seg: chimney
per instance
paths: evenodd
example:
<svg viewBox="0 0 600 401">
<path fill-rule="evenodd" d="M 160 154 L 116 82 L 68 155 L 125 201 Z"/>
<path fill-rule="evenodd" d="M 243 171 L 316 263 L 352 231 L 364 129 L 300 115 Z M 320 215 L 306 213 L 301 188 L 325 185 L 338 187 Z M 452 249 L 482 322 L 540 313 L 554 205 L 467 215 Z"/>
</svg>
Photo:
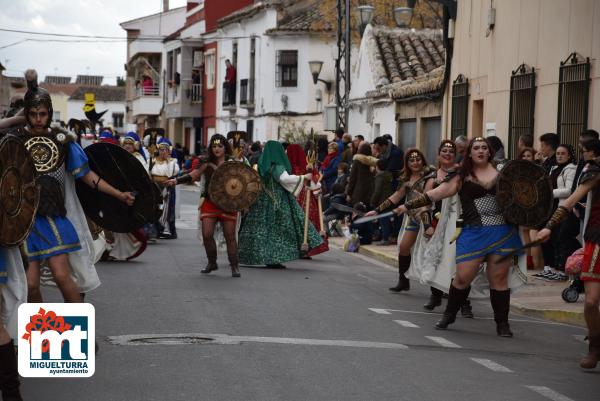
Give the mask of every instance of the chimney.
<svg viewBox="0 0 600 401">
<path fill-rule="evenodd" d="M 163 12 L 165 12 L 169 10 L 169 0 L 163 0 Z"/>
</svg>

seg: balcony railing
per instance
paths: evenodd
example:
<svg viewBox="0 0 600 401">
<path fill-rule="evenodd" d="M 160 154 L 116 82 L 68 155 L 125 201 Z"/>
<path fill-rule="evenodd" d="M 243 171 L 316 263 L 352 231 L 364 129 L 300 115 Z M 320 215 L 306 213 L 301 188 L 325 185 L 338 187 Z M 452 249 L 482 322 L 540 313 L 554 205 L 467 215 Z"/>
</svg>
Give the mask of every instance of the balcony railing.
<svg viewBox="0 0 600 401">
<path fill-rule="evenodd" d="M 191 102 L 194 103 L 200 103 L 202 100 L 202 84 L 192 84 L 191 87 Z"/>
<path fill-rule="evenodd" d="M 231 107 L 235 107 L 236 103 L 236 82 L 223 82 L 222 89 L 222 106 L 230 108 Z"/>
<path fill-rule="evenodd" d="M 250 107 L 254 107 L 254 79 L 244 79 L 240 81 L 240 106 Z"/>
<path fill-rule="evenodd" d="M 136 97 L 148 96 L 152 96 L 156 97 L 160 96 L 160 89 L 158 84 L 152 84 L 154 85 L 144 86 L 146 87 L 142 86 L 136 88 Z"/>
</svg>

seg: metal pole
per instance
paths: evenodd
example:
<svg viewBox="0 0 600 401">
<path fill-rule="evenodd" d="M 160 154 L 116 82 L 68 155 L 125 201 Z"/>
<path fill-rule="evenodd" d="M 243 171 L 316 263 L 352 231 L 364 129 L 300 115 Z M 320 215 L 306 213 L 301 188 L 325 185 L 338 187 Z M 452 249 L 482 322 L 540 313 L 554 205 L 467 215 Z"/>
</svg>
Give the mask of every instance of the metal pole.
<svg viewBox="0 0 600 401">
<path fill-rule="evenodd" d="M 343 103 L 344 111 L 344 123 L 343 125 L 347 132 L 348 124 L 349 110 L 348 106 L 351 81 L 351 23 L 350 4 L 350 0 L 346 0 L 345 25 L 345 84 L 344 105 Z"/>
</svg>

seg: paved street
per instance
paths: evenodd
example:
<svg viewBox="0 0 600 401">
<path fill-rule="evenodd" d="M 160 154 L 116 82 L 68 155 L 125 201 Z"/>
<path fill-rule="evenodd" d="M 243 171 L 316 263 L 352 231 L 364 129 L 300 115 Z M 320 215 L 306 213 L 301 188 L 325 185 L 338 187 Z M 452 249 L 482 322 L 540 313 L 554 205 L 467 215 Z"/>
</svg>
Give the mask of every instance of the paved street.
<svg viewBox="0 0 600 401">
<path fill-rule="evenodd" d="M 209 276 L 198 273 L 205 263 L 204 252 L 197 239 L 195 209 L 198 193 L 182 189 L 179 239 L 152 245 L 140 258 L 128 263 L 100 263 L 97 269 L 104 284 L 87 298 L 95 306 L 100 347 L 93 379 L 23 379 L 24 399 L 38 401 L 63 399 L 104 400 L 411 400 L 556 400 L 599 400 L 600 388 L 600 369 L 582 373 L 577 364 L 585 349 L 583 328 L 512 315 L 513 339 L 497 338 L 488 302 L 474 302 L 475 320 L 459 319 L 448 332 L 432 329 L 440 313 L 424 313 L 422 307 L 429 289 L 415 284 L 409 293 L 394 294 L 387 291 L 398 275 L 390 268 L 359 255 L 334 250 L 308 261 L 291 262 L 286 270 L 269 270 L 265 268 L 241 268 L 242 279 L 232 279 L 223 253 L 219 255 L 220 269 Z M 55 290 L 46 290 L 46 301 L 61 299 Z"/>
</svg>

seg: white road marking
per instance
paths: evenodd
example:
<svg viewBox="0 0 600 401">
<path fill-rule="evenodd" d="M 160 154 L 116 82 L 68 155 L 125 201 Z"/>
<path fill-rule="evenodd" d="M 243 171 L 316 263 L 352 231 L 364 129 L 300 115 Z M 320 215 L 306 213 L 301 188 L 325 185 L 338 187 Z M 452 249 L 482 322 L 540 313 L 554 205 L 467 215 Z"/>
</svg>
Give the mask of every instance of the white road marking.
<svg viewBox="0 0 600 401">
<path fill-rule="evenodd" d="M 587 343 L 586 339 L 585 341 L 586 336 L 584 335 L 574 335 L 572 336 L 576 339 L 575 340 L 580 342 Z"/>
<path fill-rule="evenodd" d="M 363 348 L 398 349 L 405 350 L 409 348 L 406 345 L 398 343 L 391 343 L 364 341 L 336 340 L 328 340 L 297 338 L 264 337 L 256 336 L 232 336 L 225 334 L 180 333 L 176 334 L 144 334 L 113 336 L 108 338 L 109 342 L 116 345 L 171 345 L 194 344 L 202 343 L 204 344 L 233 345 L 248 342 L 299 345 L 329 346 Z"/>
<path fill-rule="evenodd" d="M 378 314 L 383 314 L 387 315 L 392 314 L 385 309 L 371 308 L 369 308 L 369 310 Z"/>
<path fill-rule="evenodd" d="M 561 394 L 547 387 L 543 386 L 526 386 L 526 387 L 535 392 L 551 400 L 556 401 L 573 401 L 572 399 Z"/>
<path fill-rule="evenodd" d="M 404 327 L 411 328 L 420 328 L 419 326 L 409 321 L 401 320 L 395 320 L 393 321 Z"/>
<path fill-rule="evenodd" d="M 462 348 L 462 347 L 442 337 L 429 336 L 425 336 L 425 338 L 426 338 L 442 346 L 442 347 L 451 348 L 457 348 L 455 349 Z"/>
<path fill-rule="evenodd" d="M 358 275 L 357 273 L 357 276 L 365 279 L 369 281 L 377 282 L 381 282 L 380 281 L 367 276 L 359 273 Z"/>
<path fill-rule="evenodd" d="M 493 361 L 488 359 L 470 358 L 473 361 L 493 371 L 497 372 L 512 373 L 512 370 L 509 369 Z"/>
</svg>

